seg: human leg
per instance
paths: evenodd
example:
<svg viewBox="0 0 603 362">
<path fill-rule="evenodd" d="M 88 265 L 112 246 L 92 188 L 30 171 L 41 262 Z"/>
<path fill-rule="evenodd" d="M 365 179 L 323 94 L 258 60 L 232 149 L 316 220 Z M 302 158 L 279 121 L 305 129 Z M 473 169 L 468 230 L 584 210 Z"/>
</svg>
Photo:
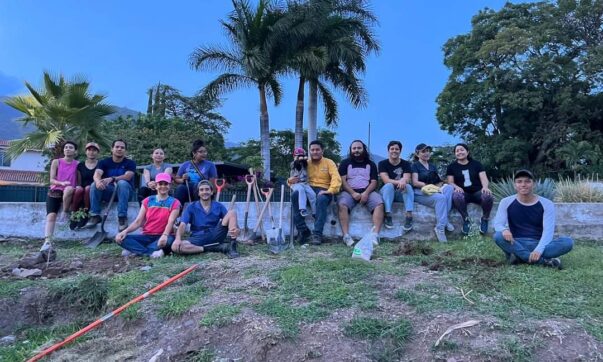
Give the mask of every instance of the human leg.
<svg viewBox="0 0 603 362">
<path fill-rule="evenodd" d="M 316 195 L 316 218 L 315 218 L 313 234 L 321 238 L 323 231 L 326 221 L 329 204 L 333 201 L 334 195 L 328 194 L 318 194 L 323 189 L 317 188 L 313 188 Z"/>
<path fill-rule="evenodd" d="M 369 194 L 367 202 L 367 206 L 369 210 L 372 214 L 372 219 L 374 228 L 376 233 L 379 233 L 383 224 L 384 218 L 384 203 L 382 198 L 380 194 L 374 191 Z"/>
<path fill-rule="evenodd" d="M 357 203 L 350 194 L 346 191 L 342 191 L 339 195 L 337 201 L 339 208 L 339 219 L 342 230 L 344 236 L 349 234 L 349 215 L 352 209 Z"/>
<path fill-rule="evenodd" d="M 138 235 L 129 235 L 124 239 L 120 245 L 123 249 L 127 250 L 137 255 L 144 255 L 149 256 L 158 249 L 157 245 L 160 235 L 146 235 L 140 234 Z"/>
<path fill-rule="evenodd" d="M 299 211 L 300 215 L 303 217 L 307 216 L 307 210 L 306 212 L 307 204 L 307 199 L 305 190 L 302 183 L 297 183 L 291 185 L 291 188 L 294 193 L 297 192 L 298 203 Z"/>
</svg>

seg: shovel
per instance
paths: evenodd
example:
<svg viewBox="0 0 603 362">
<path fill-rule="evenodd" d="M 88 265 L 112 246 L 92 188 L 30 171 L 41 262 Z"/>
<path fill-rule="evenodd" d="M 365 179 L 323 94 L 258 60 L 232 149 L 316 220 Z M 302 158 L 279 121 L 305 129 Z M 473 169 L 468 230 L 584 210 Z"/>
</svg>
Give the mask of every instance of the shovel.
<svg viewBox="0 0 603 362">
<path fill-rule="evenodd" d="M 241 236 L 241 240 L 249 240 L 250 236 L 250 230 L 248 226 L 248 217 L 251 198 L 252 187 L 254 180 L 254 175 L 245 175 L 245 181 L 247 184 L 247 192 L 245 208 L 244 215 L 244 225 L 243 230 Z"/>
<path fill-rule="evenodd" d="M 284 195 L 284 189 L 285 191 L 284 185 L 281 185 L 281 191 L 279 221 L 279 226 L 277 232 L 276 241 L 270 245 L 270 250 L 273 254 L 277 254 L 281 252 L 287 248 L 287 245 L 285 245 L 285 239 L 284 241 L 282 226 L 283 228 L 283 217 Z"/>
<path fill-rule="evenodd" d="M 278 231 L 276 228 L 276 226 L 272 212 L 272 207 L 268 207 L 268 212 L 271 224 L 271 228 L 267 229 L 264 231 L 267 241 L 268 244 L 275 242 L 277 237 Z M 265 198 L 270 201 L 273 190 L 272 188 L 262 188 L 261 191 Z"/>
<path fill-rule="evenodd" d="M 220 202 L 220 198 L 223 187 L 224 189 L 225 183 L 225 179 L 215 179 L 214 182 L 214 184 L 217 190 L 216 199 L 216 201 Z"/>
<path fill-rule="evenodd" d="M 263 223 L 263 216 L 265 212 L 266 209 L 270 207 L 270 200 L 273 190 L 271 187 L 266 195 L 266 199 L 262 208 L 258 215 L 257 221 L 256 225 L 253 230 L 253 235 L 251 235 L 250 240 L 252 244 L 254 240 L 258 239 L 262 236 L 258 234 L 258 231 Z"/>
<path fill-rule="evenodd" d="M 90 248 L 96 248 L 99 244 L 103 242 L 108 233 L 104 229 L 104 225 L 111 207 L 118 189 L 118 185 L 115 184 L 112 194 L 106 209 L 105 213 L 102 218 L 101 230 L 96 232 L 84 245 Z"/>
</svg>

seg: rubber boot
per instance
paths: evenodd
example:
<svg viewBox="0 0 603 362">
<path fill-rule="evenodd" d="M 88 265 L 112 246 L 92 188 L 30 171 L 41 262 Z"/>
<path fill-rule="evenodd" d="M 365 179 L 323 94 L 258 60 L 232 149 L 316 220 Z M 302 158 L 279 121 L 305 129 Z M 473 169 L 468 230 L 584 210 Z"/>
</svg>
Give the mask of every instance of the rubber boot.
<svg viewBox="0 0 603 362">
<path fill-rule="evenodd" d="M 230 259 L 237 258 L 240 256 L 237 250 L 237 242 L 236 238 L 227 238 L 226 240 L 228 243 L 229 249 L 227 253 L 227 255 Z"/>
<path fill-rule="evenodd" d="M 217 252 L 227 254 L 230 248 L 228 243 L 221 243 L 217 245 L 207 246 L 205 246 L 203 247 L 205 252 Z"/>
</svg>

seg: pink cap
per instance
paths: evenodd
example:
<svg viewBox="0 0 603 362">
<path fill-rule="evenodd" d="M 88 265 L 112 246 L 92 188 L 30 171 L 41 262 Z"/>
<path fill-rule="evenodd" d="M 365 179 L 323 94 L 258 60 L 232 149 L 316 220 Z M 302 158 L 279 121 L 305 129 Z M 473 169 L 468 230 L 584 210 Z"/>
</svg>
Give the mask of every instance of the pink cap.
<svg viewBox="0 0 603 362">
<path fill-rule="evenodd" d="M 299 147 L 295 149 L 293 155 L 296 156 L 305 156 L 305 154 L 306 154 L 304 149 L 300 147 Z"/>
<path fill-rule="evenodd" d="M 155 178 L 155 182 L 164 182 L 171 183 L 172 179 L 170 175 L 167 173 L 158 173 Z"/>
</svg>

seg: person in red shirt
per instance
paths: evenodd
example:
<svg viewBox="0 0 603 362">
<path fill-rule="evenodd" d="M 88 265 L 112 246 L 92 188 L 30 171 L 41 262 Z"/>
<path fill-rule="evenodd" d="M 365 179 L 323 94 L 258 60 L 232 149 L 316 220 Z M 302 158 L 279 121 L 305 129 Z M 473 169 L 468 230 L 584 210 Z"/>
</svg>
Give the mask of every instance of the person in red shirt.
<svg viewBox="0 0 603 362">
<path fill-rule="evenodd" d="M 172 180 L 170 175 L 166 173 L 159 173 L 155 178 L 158 194 L 147 197 L 142 202 L 138 216 L 127 228 L 116 235 L 115 240 L 123 249 L 122 256 L 129 256 L 133 254 L 141 256 L 149 256 L 152 258 L 158 258 L 164 255 L 163 248 L 169 249 L 174 240 L 172 233 L 173 224 L 179 214 L 180 202 L 176 199 L 168 194 L 170 186 Z M 134 231 L 142 226 L 142 234 L 134 235 L 127 234 Z"/>
</svg>

